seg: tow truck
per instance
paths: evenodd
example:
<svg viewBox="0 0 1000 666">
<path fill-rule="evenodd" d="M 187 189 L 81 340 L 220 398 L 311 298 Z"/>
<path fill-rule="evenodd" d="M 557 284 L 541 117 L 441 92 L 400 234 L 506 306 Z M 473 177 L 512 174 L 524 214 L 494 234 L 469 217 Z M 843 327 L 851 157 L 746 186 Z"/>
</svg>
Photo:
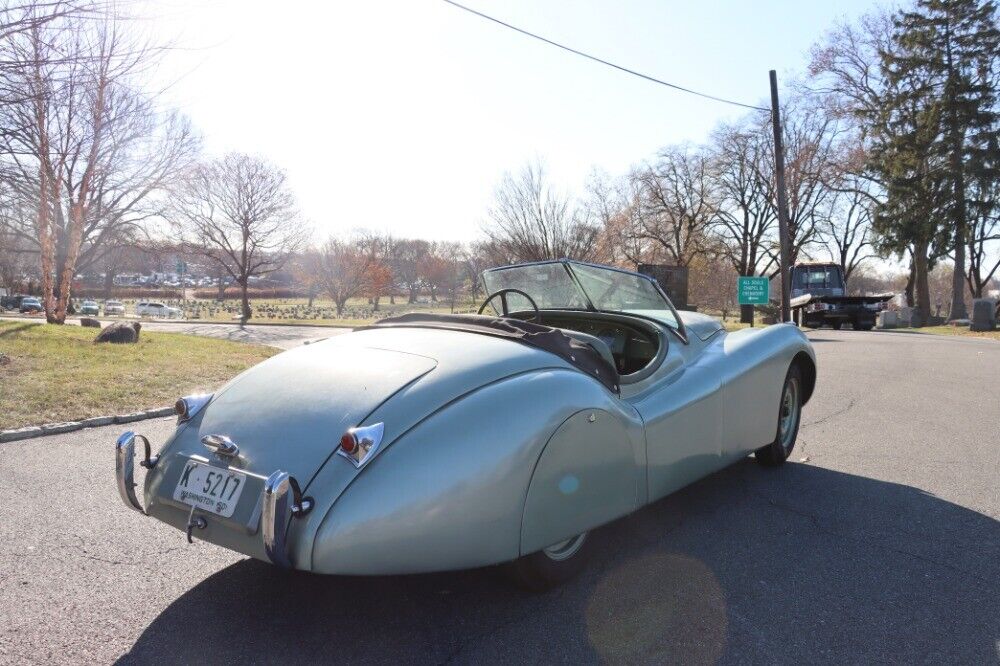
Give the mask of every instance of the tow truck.
<svg viewBox="0 0 1000 666">
<path fill-rule="evenodd" d="M 848 296 L 845 279 L 840 265 L 835 263 L 808 262 L 793 265 L 791 272 L 791 301 L 796 311 L 799 324 L 809 328 L 817 328 L 827 325 L 838 331 L 845 323 L 850 323 L 853 329 L 867 331 L 875 327 L 877 315 L 894 295 L 892 293 L 868 296 Z"/>
</svg>

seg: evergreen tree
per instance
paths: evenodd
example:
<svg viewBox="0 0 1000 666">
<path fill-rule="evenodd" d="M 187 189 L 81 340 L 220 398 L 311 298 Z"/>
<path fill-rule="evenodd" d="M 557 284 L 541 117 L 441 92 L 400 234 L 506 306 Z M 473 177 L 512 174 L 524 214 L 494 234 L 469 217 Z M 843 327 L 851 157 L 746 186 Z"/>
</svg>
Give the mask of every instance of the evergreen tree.
<svg viewBox="0 0 1000 666">
<path fill-rule="evenodd" d="M 947 242 L 954 255 L 953 298 L 950 319 L 967 317 L 964 301 L 966 253 L 969 231 L 969 212 L 989 207 L 974 198 L 984 189 L 968 186 L 972 182 L 993 182 L 997 177 L 998 124 L 996 78 L 1000 53 L 1000 31 L 997 27 L 996 3 L 992 0 L 917 0 L 912 11 L 901 12 L 896 19 L 892 46 L 882 54 L 884 70 L 893 93 L 886 115 L 897 132 L 884 136 L 878 145 L 877 169 L 887 176 L 889 200 L 882 212 L 879 230 L 895 242 L 905 239 L 915 246 Z M 913 197 L 909 203 L 898 197 Z M 922 214 L 934 217 L 920 220 Z"/>
</svg>

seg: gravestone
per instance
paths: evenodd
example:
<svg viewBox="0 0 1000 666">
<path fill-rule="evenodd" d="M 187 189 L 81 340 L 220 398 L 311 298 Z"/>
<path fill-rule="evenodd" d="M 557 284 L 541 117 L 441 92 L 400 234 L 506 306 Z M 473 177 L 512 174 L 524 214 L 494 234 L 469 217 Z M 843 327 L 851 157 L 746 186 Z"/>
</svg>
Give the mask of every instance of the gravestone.
<svg viewBox="0 0 1000 666">
<path fill-rule="evenodd" d="M 970 330 L 975 331 L 991 331 L 996 329 L 997 323 L 997 303 L 996 299 L 988 298 L 974 299 L 972 318 Z"/>
<path fill-rule="evenodd" d="M 895 329 L 898 325 L 898 312 L 885 310 L 879 313 L 878 329 Z"/>
<path fill-rule="evenodd" d="M 683 310 L 688 309 L 688 268 L 684 266 L 657 264 L 639 264 L 636 271 L 655 279 L 659 285 L 667 295 L 676 309 Z"/>
</svg>

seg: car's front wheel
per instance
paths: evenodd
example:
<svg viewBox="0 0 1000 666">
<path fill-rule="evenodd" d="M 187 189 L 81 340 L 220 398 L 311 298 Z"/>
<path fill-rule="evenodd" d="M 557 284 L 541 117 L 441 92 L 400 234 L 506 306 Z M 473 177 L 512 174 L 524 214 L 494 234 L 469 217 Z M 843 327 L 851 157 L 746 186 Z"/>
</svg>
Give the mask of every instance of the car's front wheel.
<svg viewBox="0 0 1000 666">
<path fill-rule="evenodd" d="M 801 419 L 802 395 L 802 385 L 801 372 L 798 365 L 793 364 L 787 372 L 779 404 L 777 430 L 775 439 L 772 443 L 756 450 L 755 457 L 760 464 L 767 466 L 774 466 L 781 465 L 789 456 L 794 446 L 797 436 Z"/>
<path fill-rule="evenodd" d="M 537 552 L 521 557 L 506 565 L 506 572 L 518 585 L 533 591 L 545 591 L 566 582 L 580 573 L 586 565 L 590 555 L 588 533 L 584 532 Z"/>
</svg>

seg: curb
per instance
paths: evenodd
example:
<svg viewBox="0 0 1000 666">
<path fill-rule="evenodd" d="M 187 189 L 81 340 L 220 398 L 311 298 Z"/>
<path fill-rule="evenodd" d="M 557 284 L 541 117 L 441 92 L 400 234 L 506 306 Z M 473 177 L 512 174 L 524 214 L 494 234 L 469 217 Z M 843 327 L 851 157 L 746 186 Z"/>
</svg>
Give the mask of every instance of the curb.
<svg viewBox="0 0 1000 666">
<path fill-rule="evenodd" d="M 113 416 L 100 416 L 74 421 L 58 423 L 53 423 L 0 431 L 0 443 L 9 442 L 71 432 L 87 428 L 103 426 L 113 424 L 123 424 L 148 419 L 170 416 L 175 413 L 173 407 L 165 407 Z"/>
</svg>

